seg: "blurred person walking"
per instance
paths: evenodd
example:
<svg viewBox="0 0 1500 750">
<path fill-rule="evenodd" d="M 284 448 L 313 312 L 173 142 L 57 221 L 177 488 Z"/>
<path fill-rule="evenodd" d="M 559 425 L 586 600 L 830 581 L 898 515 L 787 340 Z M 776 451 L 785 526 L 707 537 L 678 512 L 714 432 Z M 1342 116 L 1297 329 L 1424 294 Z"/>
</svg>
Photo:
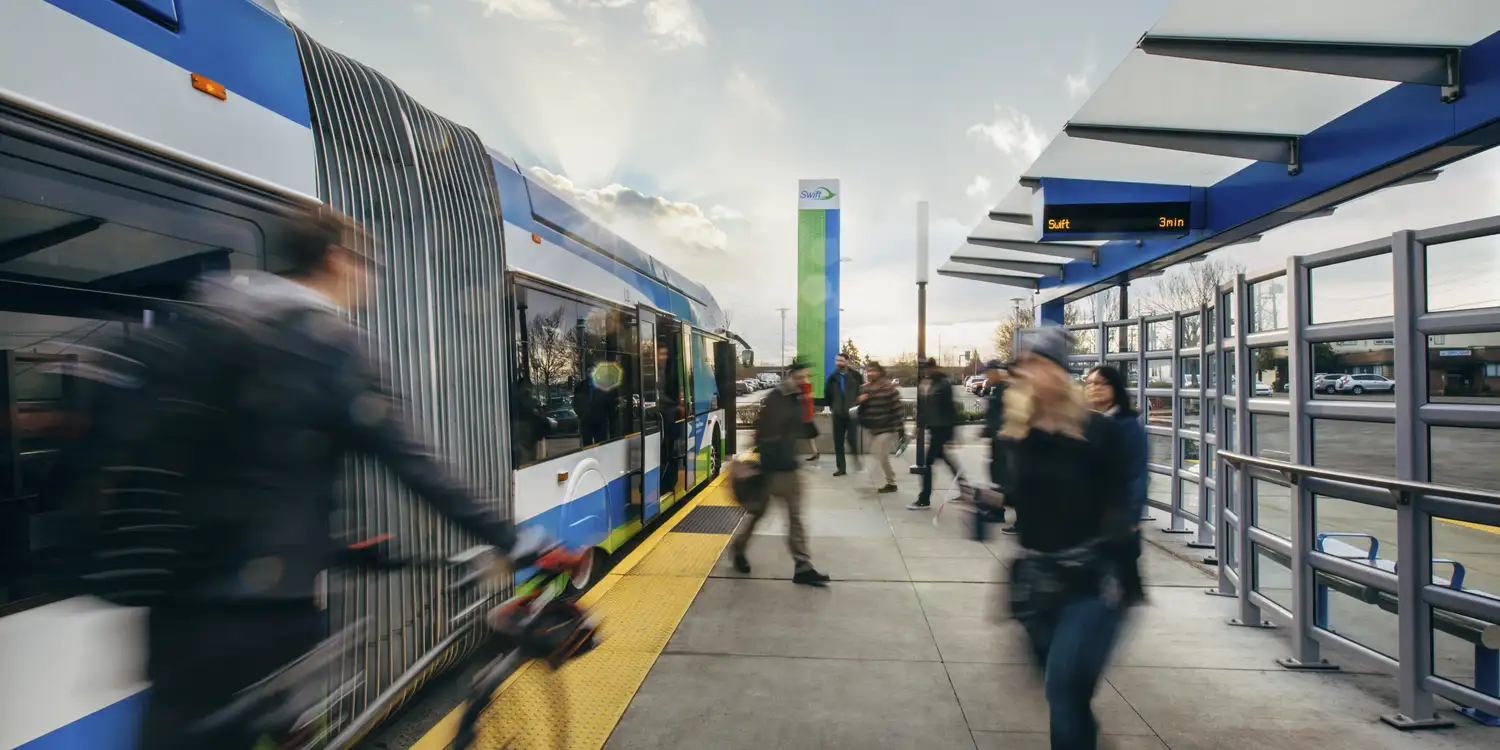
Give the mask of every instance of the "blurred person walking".
<svg viewBox="0 0 1500 750">
<path fill-rule="evenodd" d="M 830 579 L 812 566 L 803 517 L 801 486 L 796 455 L 796 443 L 805 437 L 802 405 L 803 387 L 808 381 L 808 366 L 800 361 L 794 361 L 773 391 L 765 397 L 754 426 L 755 440 L 761 471 L 765 473 L 769 495 L 782 501 L 787 506 L 788 518 L 787 544 L 795 565 L 793 583 L 824 587 Z M 752 571 L 746 553 L 756 527 L 769 507 L 768 503 L 750 512 L 749 508 L 731 543 L 734 567 L 739 573 L 747 575 Z"/>
<path fill-rule="evenodd" d="M 1066 364 L 1073 347 L 1072 335 L 1060 327 L 1048 327 L 1032 336 L 1014 371 L 1025 387 L 1009 389 L 1001 435 L 1014 441 L 1014 471 L 1008 499 L 1025 520 L 1019 529 L 1020 552 L 1012 564 L 1011 615 L 1023 625 L 1035 663 L 1043 675 L 1044 693 L 1049 706 L 1052 750 L 1097 750 L 1098 725 L 1090 703 L 1118 636 L 1132 592 L 1126 591 L 1128 575 L 1123 574 L 1121 548 L 1130 544 L 1130 457 L 1113 419 L 1089 409 L 1081 390 L 1072 383 Z"/>
<path fill-rule="evenodd" d="M 835 451 L 836 465 L 834 476 L 846 476 L 846 442 L 857 455 L 859 449 L 857 438 L 858 424 L 851 425 L 850 413 L 859 401 L 862 382 L 861 376 L 852 370 L 849 358 L 842 353 L 836 356 L 836 368 L 828 377 L 825 383 L 825 399 L 831 413 L 831 428 Z"/>
<path fill-rule="evenodd" d="M 921 489 L 916 501 L 906 507 L 912 511 L 931 507 L 932 482 L 933 474 L 937 461 L 941 460 L 950 470 L 956 479 L 962 480 L 962 469 L 945 450 L 952 438 L 959 419 L 951 380 L 943 370 L 939 368 L 935 359 L 929 358 L 923 365 L 923 374 L 928 382 L 921 396 L 923 407 L 923 420 L 929 436 L 923 462 Z"/>
<path fill-rule="evenodd" d="M 885 482 L 877 491 L 882 494 L 896 492 L 895 473 L 891 463 L 891 457 L 896 442 L 904 428 L 904 416 L 899 391 L 888 375 L 884 367 L 877 362 L 871 362 L 867 365 L 868 383 L 857 400 L 859 407 L 859 420 L 863 428 L 871 434 L 870 451 L 875 457 L 884 475 Z"/>
</svg>

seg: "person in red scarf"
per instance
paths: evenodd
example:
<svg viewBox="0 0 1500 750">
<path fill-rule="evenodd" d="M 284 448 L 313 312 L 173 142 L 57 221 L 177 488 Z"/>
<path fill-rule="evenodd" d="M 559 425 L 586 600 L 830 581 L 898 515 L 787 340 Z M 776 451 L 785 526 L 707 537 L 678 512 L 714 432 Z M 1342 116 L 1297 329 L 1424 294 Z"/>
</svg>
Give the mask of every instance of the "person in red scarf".
<svg viewBox="0 0 1500 750">
<path fill-rule="evenodd" d="M 805 435 L 808 441 L 810 455 L 806 460 L 810 462 L 816 461 L 820 458 L 815 439 L 819 435 L 814 422 L 814 401 L 811 382 L 809 381 L 801 384 L 801 411 Z"/>
</svg>

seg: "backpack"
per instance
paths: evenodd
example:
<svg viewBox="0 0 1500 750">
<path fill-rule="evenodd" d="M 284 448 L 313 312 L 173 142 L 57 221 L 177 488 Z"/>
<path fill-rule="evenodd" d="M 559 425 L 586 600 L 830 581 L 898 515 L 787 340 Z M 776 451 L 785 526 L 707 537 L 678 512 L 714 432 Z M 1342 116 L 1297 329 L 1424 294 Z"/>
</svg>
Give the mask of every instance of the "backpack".
<svg viewBox="0 0 1500 750">
<path fill-rule="evenodd" d="M 213 323 L 201 317 L 178 326 L 132 332 L 131 337 L 103 350 L 107 355 L 73 373 L 88 380 L 87 428 L 81 444 L 63 458 L 65 482 L 59 487 L 64 508 L 66 579 L 74 585 L 71 593 L 92 595 L 119 606 L 152 607 L 189 589 L 212 560 L 216 537 L 194 478 L 212 470 L 212 457 L 227 447 L 222 437 L 228 432 L 227 388 L 236 387 L 235 369 L 219 367 L 199 355 L 214 347 L 193 347 L 194 330 Z"/>
</svg>

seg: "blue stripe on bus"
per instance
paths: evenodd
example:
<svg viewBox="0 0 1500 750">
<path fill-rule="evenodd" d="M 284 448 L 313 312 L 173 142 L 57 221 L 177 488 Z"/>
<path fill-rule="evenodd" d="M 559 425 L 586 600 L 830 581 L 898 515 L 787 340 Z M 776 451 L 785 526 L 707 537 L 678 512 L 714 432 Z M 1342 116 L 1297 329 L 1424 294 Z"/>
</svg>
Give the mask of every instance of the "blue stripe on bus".
<svg viewBox="0 0 1500 750">
<path fill-rule="evenodd" d="M 178 66 L 224 85 L 232 96 L 240 96 L 305 127 L 311 127 L 311 116 L 300 57 L 290 27 L 251 0 L 177 0 L 180 22 L 177 32 L 119 3 L 108 0 L 44 0 L 53 6 Z M 181 85 L 190 86 L 186 78 Z"/>
<path fill-rule="evenodd" d="M 19 746 L 16 750 L 135 750 L 141 721 L 145 709 L 146 691 L 141 691 Z"/>
</svg>

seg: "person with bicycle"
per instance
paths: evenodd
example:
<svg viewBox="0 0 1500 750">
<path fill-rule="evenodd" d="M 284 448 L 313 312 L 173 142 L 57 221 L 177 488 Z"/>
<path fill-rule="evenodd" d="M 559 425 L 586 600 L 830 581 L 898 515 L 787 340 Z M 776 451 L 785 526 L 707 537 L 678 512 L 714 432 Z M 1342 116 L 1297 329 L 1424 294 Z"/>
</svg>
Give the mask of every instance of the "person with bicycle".
<svg viewBox="0 0 1500 750">
<path fill-rule="evenodd" d="M 121 375 L 102 397 L 80 465 L 82 478 L 75 491 L 82 504 L 117 503 L 111 508 L 172 523 L 96 525 L 85 558 L 94 562 L 78 578 L 107 601 L 149 606 L 147 673 L 152 686 L 139 736 L 142 750 L 243 750 L 267 741 L 266 731 L 254 715 L 203 725 L 245 689 L 310 651 L 325 636 L 317 600 L 324 572 L 336 564 L 333 522 L 347 455 L 364 454 L 377 458 L 420 498 L 519 568 L 533 565 L 550 546 L 534 534 L 519 542 L 513 526 L 463 484 L 414 430 L 364 342 L 365 334 L 346 320 L 375 265 L 354 223 L 326 209 L 300 219 L 272 250 L 289 268 L 281 275 L 240 271 L 200 279 L 191 303 L 178 307 L 170 325 L 134 335 L 114 349 L 108 366 Z M 567 555 L 552 554 L 551 565 L 567 565 Z"/>
</svg>

